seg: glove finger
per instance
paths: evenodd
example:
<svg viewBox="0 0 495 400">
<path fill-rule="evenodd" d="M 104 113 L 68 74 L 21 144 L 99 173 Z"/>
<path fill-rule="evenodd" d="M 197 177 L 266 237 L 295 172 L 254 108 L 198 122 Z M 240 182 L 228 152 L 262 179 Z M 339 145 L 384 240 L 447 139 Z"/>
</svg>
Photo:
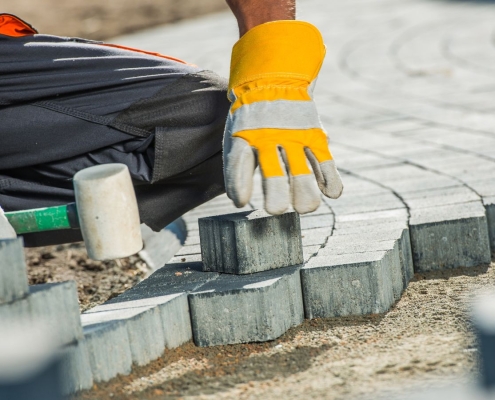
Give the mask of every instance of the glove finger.
<svg viewBox="0 0 495 400">
<path fill-rule="evenodd" d="M 238 207 L 243 207 L 248 203 L 251 197 L 253 182 L 253 176 L 256 165 L 256 158 L 253 150 L 246 140 L 239 138 L 230 138 L 229 150 L 225 157 L 225 183 L 227 195 L 234 203 Z"/>
<path fill-rule="evenodd" d="M 307 157 L 313 169 L 319 188 L 324 195 L 330 198 L 336 199 L 342 194 L 343 188 L 343 184 L 339 173 L 333 159 L 332 159 L 319 163 L 312 151 L 306 147 L 305 152 Z"/>
<path fill-rule="evenodd" d="M 265 210 L 272 215 L 278 215 L 284 213 L 290 205 L 290 191 L 289 182 L 285 168 L 282 168 L 283 176 L 273 176 L 265 177 L 265 171 L 263 171 L 263 189 L 265 201 Z M 283 161 L 279 150 L 276 148 L 271 151 L 276 151 L 276 158 L 278 158 L 279 166 L 283 165 Z M 263 169 L 262 159 L 266 158 L 266 154 L 260 154 L 260 163 Z"/>
<path fill-rule="evenodd" d="M 304 172 L 310 172 L 310 170 L 306 156 L 303 150 L 300 146 L 287 146 L 281 150 L 282 157 L 286 165 L 289 166 L 289 180 L 291 195 L 291 202 L 293 207 L 299 214 L 303 214 L 311 212 L 317 209 L 321 201 L 321 197 L 316 184 L 314 174 Z M 295 173 L 298 175 L 293 175 Z"/>
<path fill-rule="evenodd" d="M 307 175 L 299 175 L 290 178 L 291 195 L 293 208 L 300 214 L 304 214 L 312 212 L 316 210 L 320 204 L 321 199 L 321 195 L 316 184 L 315 176 L 311 174 Z"/>
</svg>

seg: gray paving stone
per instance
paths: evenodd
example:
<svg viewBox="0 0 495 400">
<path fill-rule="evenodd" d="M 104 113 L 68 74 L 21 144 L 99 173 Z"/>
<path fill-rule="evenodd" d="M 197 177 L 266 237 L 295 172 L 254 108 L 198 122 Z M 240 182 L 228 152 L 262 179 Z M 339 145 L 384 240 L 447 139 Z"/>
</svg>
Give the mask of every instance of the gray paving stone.
<svg viewBox="0 0 495 400">
<path fill-rule="evenodd" d="M 83 337 L 80 319 L 79 306 L 75 281 L 45 284 L 40 285 L 30 286 L 28 296 L 22 299 L 6 304 L 0 305 L 0 321 L 20 319 L 26 325 L 26 329 L 31 329 L 32 326 L 41 322 L 47 325 L 50 330 L 50 334 L 59 345 L 63 345 L 77 341 Z"/>
<path fill-rule="evenodd" d="M 189 255 L 182 255 L 173 257 L 169 262 L 169 264 L 185 263 L 196 262 L 201 262 L 202 258 L 201 254 L 193 254 Z"/>
<path fill-rule="evenodd" d="M 384 225 L 372 226 L 371 230 L 366 226 L 357 231 L 355 230 L 338 235 L 335 235 L 329 238 L 326 248 L 323 249 L 317 254 L 322 255 L 328 252 L 331 256 L 331 250 L 326 250 L 334 246 L 341 246 L 349 243 L 354 244 L 370 244 L 374 242 L 386 241 L 387 242 L 399 240 L 399 251 L 400 261 L 403 278 L 403 290 L 407 287 L 414 274 L 409 228 L 404 222 L 399 225 L 395 223 L 390 225 Z M 375 250 L 370 249 L 367 251 L 372 251 L 379 250 L 378 246 L 384 245 L 375 245 Z"/>
<path fill-rule="evenodd" d="M 61 358 L 61 371 L 62 375 L 63 393 L 67 395 L 75 393 L 79 391 L 92 388 L 93 382 L 92 370 L 86 345 L 83 339 L 77 342 L 66 346 L 60 350 L 59 354 Z"/>
<path fill-rule="evenodd" d="M 77 287 L 75 281 L 69 281 L 60 283 L 50 283 L 39 285 L 29 286 L 29 297 L 27 298 L 32 319 L 41 318 L 53 329 L 53 336 L 57 338 L 61 344 L 67 344 L 83 338 L 82 329 L 80 320 L 79 303 L 77 293 Z"/>
<path fill-rule="evenodd" d="M 301 216 L 300 221 L 301 229 L 308 230 L 306 229 L 326 228 L 324 227 L 331 228 L 334 224 L 334 216 L 329 213 L 325 215 L 310 215 L 312 214 Z"/>
<path fill-rule="evenodd" d="M 366 233 L 379 234 L 384 231 L 397 230 L 401 230 L 407 227 L 407 221 L 401 218 L 396 219 L 373 220 L 365 221 L 353 221 L 345 222 L 337 224 L 333 233 L 334 236 L 349 235 L 359 235 L 362 233 Z"/>
<path fill-rule="evenodd" d="M 197 244 L 193 245 L 186 245 L 181 248 L 175 255 L 176 256 L 187 255 L 200 254 L 201 252 L 201 248 L 200 244 Z"/>
<path fill-rule="evenodd" d="M 345 196 L 353 194 L 366 195 L 371 195 L 381 193 L 390 193 L 390 190 L 378 185 L 378 184 L 353 176 L 345 174 L 342 174 L 342 178 L 344 185 L 344 191 L 342 196 Z M 331 205 L 335 202 L 339 202 L 339 199 L 331 201 L 329 198 L 326 202 Z"/>
<path fill-rule="evenodd" d="M 117 322 L 95 324 L 91 324 L 91 320 L 92 314 L 82 314 L 81 318 L 83 326 L 84 338 L 87 347 L 93 378 L 95 382 L 105 382 L 115 377 L 119 374 L 127 375 L 131 372 L 132 362 L 132 357 L 128 334 L 125 323 Z"/>
<path fill-rule="evenodd" d="M 303 247 L 304 258 L 304 262 L 306 262 L 312 257 L 317 254 L 321 247 L 320 245 L 315 245 L 311 246 L 307 246 Z"/>
<path fill-rule="evenodd" d="M 490 244 L 492 252 L 495 252 L 495 196 L 484 199 L 484 204 L 486 211 L 488 227 L 490 240 Z"/>
<path fill-rule="evenodd" d="M 25 297 L 28 293 L 28 283 L 23 244 L 22 238 L 12 238 L 10 239 L 0 239 L 0 304 L 10 302 Z"/>
<path fill-rule="evenodd" d="M 426 271 L 463 266 L 467 267 L 490 263 L 490 249 L 487 220 L 485 210 L 481 203 L 477 202 L 468 203 L 441 207 L 434 207 L 411 211 L 410 229 L 411 243 L 413 254 L 414 266 L 416 271 Z"/>
<path fill-rule="evenodd" d="M 157 307 L 160 311 L 165 348 L 175 348 L 189 341 L 192 337 L 187 298 L 185 292 L 169 294 L 158 296 L 149 296 L 148 292 L 143 288 L 137 288 L 131 295 L 115 298 L 112 304 L 116 304 L 132 302 L 133 306 L 146 307 Z M 155 284 L 160 285 L 156 278 L 147 284 Z M 173 290 L 170 286 L 168 290 Z"/>
<path fill-rule="evenodd" d="M 314 257 L 301 269 L 301 275 L 306 319 L 332 317 L 386 312 L 393 304 L 396 299 L 396 293 L 402 290 L 402 276 L 398 251 L 398 246 L 395 250 L 364 253 L 346 254 L 331 256 Z"/>
<path fill-rule="evenodd" d="M 202 263 L 182 263 L 178 264 L 169 264 L 155 272 L 146 279 L 127 291 L 104 304 L 89 310 L 81 316 L 86 330 L 92 327 L 99 328 L 102 324 L 123 325 L 127 332 L 128 340 L 132 361 L 140 365 L 144 365 L 161 355 L 165 348 L 175 348 L 192 339 L 192 331 L 187 293 L 194 290 L 198 289 L 206 283 L 218 278 L 220 274 L 202 272 Z M 98 355 L 102 366 L 112 363 L 113 369 L 109 368 L 106 373 L 110 375 L 114 374 L 116 369 L 124 368 L 126 362 L 125 353 L 119 355 L 116 365 L 112 359 L 116 354 L 103 354 Z M 111 330 L 100 332 L 102 335 L 113 334 Z"/>
<path fill-rule="evenodd" d="M 336 223 L 345 223 L 358 222 L 364 224 L 368 223 L 373 224 L 378 222 L 387 220 L 392 221 L 407 221 L 408 217 L 408 212 L 404 209 L 395 209 L 391 210 L 385 210 L 372 212 L 351 214 L 341 216 L 339 215 L 335 217 Z"/>
<path fill-rule="evenodd" d="M 318 256 L 332 256 L 346 254 L 350 254 L 372 252 L 393 250 L 396 240 L 373 241 L 372 239 L 364 241 L 356 241 L 352 236 L 336 236 L 329 238 L 327 244 L 318 252 Z M 347 240 L 342 240 L 343 237 Z"/>
<path fill-rule="evenodd" d="M 302 230 L 302 242 L 303 246 L 321 245 L 321 244 L 325 243 L 326 239 L 332 234 L 332 228 L 318 228 L 306 230 Z"/>
<path fill-rule="evenodd" d="M 479 201 L 480 197 L 472 190 L 465 186 L 456 186 L 458 187 L 445 188 L 414 192 L 407 193 L 402 196 L 409 208 L 414 209 L 426 208 L 431 207 L 448 205 L 464 203 L 474 201 Z"/>
<path fill-rule="evenodd" d="M 304 316 L 300 277 L 300 266 L 294 266 L 247 275 L 235 275 L 223 274 L 219 278 L 204 285 L 197 291 L 190 294 L 189 299 L 194 340 L 198 346 L 208 346 L 272 340 L 282 335 L 291 327 L 302 323 Z"/>
<path fill-rule="evenodd" d="M 347 196 L 343 195 L 341 199 L 334 200 L 330 199 L 324 199 L 332 208 L 336 216 L 381 211 L 406 208 L 401 200 L 391 192 L 387 193 L 382 193 L 371 195 L 356 195 L 356 194 Z"/>
<path fill-rule="evenodd" d="M 86 326 L 107 323 L 113 324 L 118 323 L 125 324 L 127 331 L 132 359 L 137 365 L 144 365 L 157 358 L 162 354 L 165 348 L 165 342 L 159 308 L 155 306 L 148 306 L 142 305 L 138 299 L 137 301 L 130 301 L 113 304 L 104 304 L 87 311 L 84 319 Z"/>
<path fill-rule="evenodd" d="M 469 182 L 469 186 L 475 190 L 480 196 L 484 197 L 488 197 L 495 196 L 495 180 L 492 178 L 484 178 L 486 179 L 473 180 Z"/>
<path fill-rule="evenodd" d="M 303 263 L 303 258 L 300 223 L 298 214 L 294 212 L 285 213 L 277 216 L 271 216 L 263 211 L 252 211 L 199 219 L 203 266 L 204 270 L 237 274 L 246 274 Z"/>
</svg>

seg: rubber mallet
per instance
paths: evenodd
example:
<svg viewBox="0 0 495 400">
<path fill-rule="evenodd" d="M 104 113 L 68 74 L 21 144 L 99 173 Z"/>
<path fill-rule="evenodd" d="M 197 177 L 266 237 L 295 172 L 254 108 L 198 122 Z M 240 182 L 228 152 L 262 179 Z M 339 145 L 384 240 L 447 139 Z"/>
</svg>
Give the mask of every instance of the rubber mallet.
<svg viewBox="0 0 495 400">
<path fill-rule="evenodd" d="M 89 257 L 95 260 L 108 260 L 127 257 L 136 253 L 141 250 L 143 246 L 140 227 L 140 221 L 136 197 L 128 169 L 124 164 L 103 164 L 82 170 L 75 174 L 73 180 L 76 202 L 71 204 L 52 207 L 12 212 L 6 212 L 5 215 L 17 234 L 76 228 L 80 227 Z"/>
</svg>

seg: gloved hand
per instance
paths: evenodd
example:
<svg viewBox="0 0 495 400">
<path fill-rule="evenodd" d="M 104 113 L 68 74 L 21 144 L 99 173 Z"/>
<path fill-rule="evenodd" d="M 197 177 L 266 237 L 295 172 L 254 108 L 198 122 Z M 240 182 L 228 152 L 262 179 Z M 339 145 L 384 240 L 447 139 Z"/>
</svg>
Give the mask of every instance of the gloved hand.
<svg viewBox="0 0 495 400">
<path fill-rule="evenodd" d="M 246 205 L 251 197 L 254 171 L 258 162 L 262 171 L 266 211 L 272 214 L 282 214 L 291 202 L 295 210 L 301 214 L 314 211 L 320 203 L 320 195 L 316 185 L 315 178 L 322 193 L 329 198 L 338 198 L 343 190 L 343 186 L 328 146 L 327 136 L 321 124 L 312 96 L 313 88 L 325 54 L 325 49 L 320 32 L 311 24 L 299 21 L 276 21 L 260 25 L 247 32 L 233 47 L 229 88 L 229 99 L 232 103 L 227 121 L 224 139 L 224 171 L 227 194 L 239 208 Z"/>
</svg>

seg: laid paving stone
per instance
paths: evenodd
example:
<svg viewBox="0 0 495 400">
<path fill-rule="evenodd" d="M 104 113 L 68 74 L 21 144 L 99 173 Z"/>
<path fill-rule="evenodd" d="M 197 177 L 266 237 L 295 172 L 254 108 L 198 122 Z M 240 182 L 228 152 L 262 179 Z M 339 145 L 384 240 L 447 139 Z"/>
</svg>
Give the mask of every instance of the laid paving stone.
<svg viewBox="0 0 495 400">
<path fill-rule="evenodd" d="M 65 395 L 73 394 L 78 391 L 92 388 L 93 384 L 93 377 L 87 347 L 83 339 L 77 342 L 64 347 L 59 351 L 59 355 L 61 358 L 62 390 Z"/>
<path fill-rule="evenodd" d="M 132 364 L 132 357 L 128 334 L 125 324 L 116 322 L 95 324 L 91 324 L 91 320 L 92 314 L 82 314 L 81 318 L 83 326 L 84 338 L 87 347 L 93 378 L 95 382 L 102 382 L 107 381 L 115 377 L 119 374 L 127 375 L 131 372 Z"/>
<path fill-rule="evenodd" d="M 308 230 L 308 229 L 325 228 L 325 227 L 330 228 L 334 225 L 334 218 L 333 214 L 329 213 L 325 215 L 310 215 L 312 214 L 301 216 L 300 221 L 301 229 Z"/>
<path fill-rule="evenodd" d="M 24 254 L 23 241 L 21 238 L 12 238 L 10 239 L 0 239 L 0 304 L 10 302 L 25 297 L 28 293 L 28 284 L 27 271 Z"/>
<path fill-rule="evenodd" d="M 353 194 L 364 195 L 371 195 L 381 193 L 390 193 L 390 190 L 378 185 L 378 184 L 353 176 L 345 174 L 342 174 L 342 178 L 344 185 L 344 191 L 342 196 Z M 337 198 L 337 200 L 325 199 L 325 200 L 330 206 L 339 201 Z M 360 151 L 357 155 L 361 154 Z"/>
<path fill-rule="evenodd" d="M 200 244 L 196 244 L 194 245 L 186 245 L 181 248 L 178 252 L 176 252 L 175 256 L 187 255 L 200 254 L 201 252 L 201 248 Z"/>
<path fill-rule="evenodd" d="M 129 340 L 132 361 L 139 365 L 145 365 L 158 357 L 162 354 L 165 347 L 165 341 L 163 333 L 161 316 L 158 307 L 148 306 L 144 306 L 136 302 L 129 301 L 115 304 L 104 304 L 87 311 L 84 317 L 84 321 L 87 326 L 112 323 L 125 324 Z"/>
<path fill-rule="evenodd" d="M 223 274 L 217 279 L 206 284 L 196 291 L 189 294 L 189 300 L 194 340 L 197 346 L 208 346 L 274 340 L 283 334 L 291 327 L 302 323 L 304 316 L 300 276 L 300 266 L 294 266 L 247 275 L 235 275 Z"/>
<path fill-rule="evenodd" d="M 397 245 L 394 250 L 351 254 L 344 254 L 333 256 L 318 256 L 311 258 L 301 271 L 301 276 L 306 318 L 310 319 L 386 312 L 394 304 L 398 293 L 402 292 L 403 286 L 398 247 Z"/>
<path fill-rule="evenodd" d="M 354 231 L 332 236 L 328 241 L 326 247 L 320 250 L 319 255 L 322 255 L 326 253 L 331 254 L 331 250 L 326 250 L 336 246 L 341 246 L 347 243 L 355 244 L 359 243 L 370 244 L 375 242 L 399 240 L 399 254 L 401 267 L 403 278 L 403 289 L 406 289 L 410 281 L 414 275 L 414 271 L 410 238 L 410 234 L 408 226 L 403 222 L 399 225 L 395 224 L 390 225 L 382 225 L 374 226 L 371 230 L 366 228 L 362 229 L 358 232 Z"/>
<path fill-rule="evenodd" d="M 132 360 L 139 365 L 144 365 L 161 355 L 165 348 L 175 348 L 192 339 L 191 323 L 187 293 L 194 290 L 198 289 L 206 283 L 218 278 L 220 274 L 202 272 L 202 263 L 182 263 L 178 264 L 168 264 L 155 272 L 146 279 L 119 296 L 110 300 L 104 304 L 89 310 L 81 316 L 86 330 L 92 327 L 98 328 L 103 324 L 121 324 L 126 327 Z M 100 364 L 110 363 L 113 356 L 107 352 L 98 355 L 104 359 Z M 118 366 L 126 363 L 125 354 L 120 354 Z M 115 373 L 111 370 L 107 370 L 108 375 Z M 109 334 L 106 330 L 103 334 Z"/>
<path fill-rule="evenodd" d="M 332 208 L 336 216 L 372 212 L 406 208 L 401 200 L 391 192 L 386 193 L 381 193 L 373 195 L 348 195 L 347 198 L 344 194 L 341 199 L 334 200 L 330 199 L 325 200 Z"/>
<path fill-rule="evenodd" d="M 489 263 L 491 259 L 487 219 L 485 209 L 479 201 L 470 203 L 438 207 L 434 207 L 411 211 L 410 232 L 415 271 L 426 271 L 457 267 L 461 266 L 470 267 Z"/>
<path fill-rule="evenodd" d="M 312 257 L 317 254 L 321 247 L 320 245 L 315 245 L 311 246 L 307 246 L 303 247 L 304 257 L 304 262 L 306 262 Z"/>
<path fill-rule="evenodd" d="M 326 239 L 332 234 L 332 228 L 319 228 L 307 230 L 302 230 L 302 242 L 303 246 L 321 245 L 321 244 L 325 243 Z"/>
<path fill-rule="evenodd" d="M 373 241 L 373 240 L 360 241 L 352 240 L 349 236 L 345 237 L 348 240 L 342 240 L 344 236 L 335 236 L 328 239 L 326 246 L 320 249 L 317 256 L 328 256 L 346 254 L 351 254 L 368 252 L 387 251 L 391 250 L 394 248 L 396 240 Z"/>
<path fill-rule="evenodd" d="M 458 186 L 456 187 L 446 188 L 406 193 L 402 196 L 409 208 L 414 209 L 426 208 L 440 206 L 465 203 L 473 201 L 479 201 L 480 197 L 473 191 L 465 186 Z"/>
<path fill-rule="evenodd" d="M 484 204 L 486 211 L 488 226 L 490 241 L 492 252 L 495 252 L 495 196 L 489 197 L 483 199 Z"/>
<path fill-rule="evenodd" d="M 201 254 L 191 254 L 189 255 L 185 255 L 175 256 L 171 259 L 167 265 L 169 264 L 186 263 L 197 262 L 201 262 L 202 258 Z"/>
<path fill-rule="evenodd" d="M 212 271 L 236 274 L 247 274 L 303 263 L 303 257 L 301 235 L 301 226 L 298 213 L 292 212 L 286 213 L 276 216 L 272 216 L 263 211 L 252 211 L 199 219 L 201 243 L 201 249 L 204 271 Z"/>
<path fill-rule="evenodd" d="M 408 226 L 405 220 L 399 219 L 384 219 L 386 220 L 368 221 L 356 221 L 341 223 L 336 226 L 333 233 L 333 236 L 350 235 L 359 235 L 362 233 L 380 233 L 383 231 L 395 230 L 399 230 L 403 229 Z"/>
</svg>

